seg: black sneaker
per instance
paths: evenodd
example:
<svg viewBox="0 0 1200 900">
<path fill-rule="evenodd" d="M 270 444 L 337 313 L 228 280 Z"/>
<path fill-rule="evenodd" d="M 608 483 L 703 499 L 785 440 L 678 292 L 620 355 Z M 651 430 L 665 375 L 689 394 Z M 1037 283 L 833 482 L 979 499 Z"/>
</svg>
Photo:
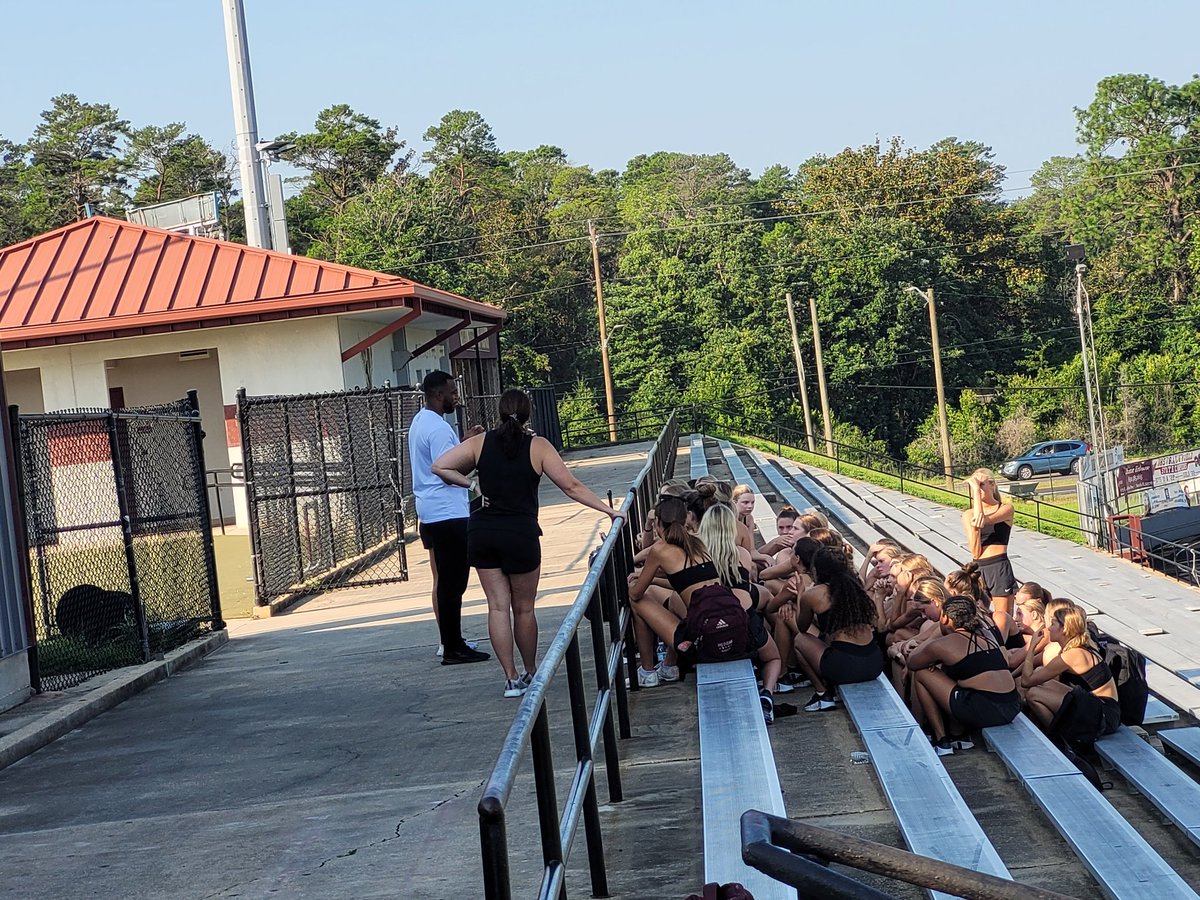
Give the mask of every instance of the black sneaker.
<svg viewBox="0 0 1200 900">
<path fill-rule="evenodd" d="M 477 650 L 473 650 L 465 646 L 461 649 L 453 651 L 448 650 L 444 651 L 441 663 L 444 666 L 482 662 L 491 658 L 489 653 Z"/>
<path fill-rule="evenodd" d="M 949 739 L 954 750 L 959 751 L 965 751 L 974 749 L 975 745 L 971 735 L 968 733 Z"/>
<path fill-rule="evenodd" d="M 793 670 L 782 676 L 779 680 L 779 686 L 786 685 L 790 688 L 801 688 L 811 686 L 811 682 L 802 672 Z"/>
<path fill-rule="evenodd" d="M 760 691 L 760 702 L 762 707 L 765 724 L 769 726 L 773 724 L 775 716 L 774 709 L 774 703 L 772 693 L 762 688 Z"/>
<path fill-rule="evenodd" d="M 942 757 L 949 756 L 954 754 L 954 748 L 951 741 L 948 737 L 944 737 L 933 742 L 933 747 L 937 756 Z"/>
</svg>

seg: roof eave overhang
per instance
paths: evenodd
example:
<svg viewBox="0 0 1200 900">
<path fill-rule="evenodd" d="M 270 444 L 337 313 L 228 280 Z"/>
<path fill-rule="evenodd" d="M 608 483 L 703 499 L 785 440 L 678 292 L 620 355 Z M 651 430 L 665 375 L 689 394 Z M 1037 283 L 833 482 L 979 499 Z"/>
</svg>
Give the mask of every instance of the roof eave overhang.
<svg viewBox="0 0 1200 900">
<path fill-rule="evenodd" d="M 402 307 L 412 308 L 412 299 L 419 298 L 425 312 L 466 319 L 477 324 L 502 325 L 508 316 L 503 309 L 411 282 L 402 284 L 390 283 L 341 291 L 227 304 L 221 307 L 194 309 L 195 316 L 176 310 L 106 320 L 103 326 L 88 321 L 0 330 L 0 350 L 14 350 L 239 325 Z"/>
</svg>

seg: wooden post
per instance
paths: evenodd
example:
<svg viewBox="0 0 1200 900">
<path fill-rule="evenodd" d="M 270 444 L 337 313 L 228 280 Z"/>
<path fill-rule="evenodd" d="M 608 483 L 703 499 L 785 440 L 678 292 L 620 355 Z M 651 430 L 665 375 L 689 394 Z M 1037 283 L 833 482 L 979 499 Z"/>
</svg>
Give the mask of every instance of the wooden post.
<svg viewBox="0 0 1200 900">
<path fill-rule="evenodd" d="M 813 330 L 816 366 L 817 370 L 819 391 L 822 408 L 823 426 L 826 448 L 826 454 L 829 458 L 834 456 L 834 447 L 832 434 L 831 417 L 823 361 L 822 350 L 815 297 L 810 295 L 809 300 L 810 312 Z"/>
<path fill-rule="evenodd" d="M 610 441 L 615 443 L 617 439 L 615 418 L 613 382 L 608 351 L 608 338 L 598 250 L 598 240 L 593 221 L 589 219 L 588 226 L 592 252 L 600 339 L 603 375 L 604 375 L 609 435 Z"/>
<path fill-rule="evenodd" d="M 929 311 L 934 369 L 938 408 L 940 437 L 944 474 L 948 486 L 952 486 L 953 474 L 946 404 L 940 353 L 940 339 L 933 288 L 929 287 L 926 293 L 926 299 Z"/>
<path fill-rule="evenodd" d="M 794 360 L 797 372 L 803 412 L 807 447 L 810 452 L 815 452 L 815 445 L 809 400 L 802 358 L 792 295 L 789 291 L 786 295 L 786 303 L 791 332 Z"/>
</svg>

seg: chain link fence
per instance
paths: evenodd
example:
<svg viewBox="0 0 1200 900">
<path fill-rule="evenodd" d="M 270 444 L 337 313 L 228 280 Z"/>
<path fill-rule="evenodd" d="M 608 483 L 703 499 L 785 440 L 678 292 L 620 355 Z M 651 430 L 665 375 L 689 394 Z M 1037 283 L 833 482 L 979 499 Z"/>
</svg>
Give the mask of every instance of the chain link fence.
<svg viewBox="0 0 1200 900">
<path fill-rule="evenodd" d="M 262 606 L 279 597 L 311 594 L 342 587 L 390 583 L 408 579 L 404 538 L 405 496 L 411 494 L 411 481 L 400 423 L 412 393 L 385 388 L 307 395 L 248 397 L 243 389 L 238 396 L 238 413 L 242 436 L 257 603 Z"/>
<path fill-rule="evenodd" d="M 35 676 L 38 690 L 62 690 L 108 670 L 147 661 L 223 625 L 217 584 L 198 405 L 194 393 L 174 404 L 123 410 L 82 410 L 31 416 L 12 411 L 27 532 L 37 641 Z"/>
</svg>

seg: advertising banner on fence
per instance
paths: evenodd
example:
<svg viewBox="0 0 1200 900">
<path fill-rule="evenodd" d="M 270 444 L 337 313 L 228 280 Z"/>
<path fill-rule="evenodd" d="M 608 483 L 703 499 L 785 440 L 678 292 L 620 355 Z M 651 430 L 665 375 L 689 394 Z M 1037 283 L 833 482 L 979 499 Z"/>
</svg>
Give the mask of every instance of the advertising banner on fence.
<svg viewBox="0 0 1200 900">
<path fill-rule="evenodd" d="M 1171 455 L 1129 463 L 1120 467 L 1117 478 L 1119 494 L 1125 495 L 1172 484 L 1200 477 L 1200 450 L 1191 450 Z"/>
</svg>

